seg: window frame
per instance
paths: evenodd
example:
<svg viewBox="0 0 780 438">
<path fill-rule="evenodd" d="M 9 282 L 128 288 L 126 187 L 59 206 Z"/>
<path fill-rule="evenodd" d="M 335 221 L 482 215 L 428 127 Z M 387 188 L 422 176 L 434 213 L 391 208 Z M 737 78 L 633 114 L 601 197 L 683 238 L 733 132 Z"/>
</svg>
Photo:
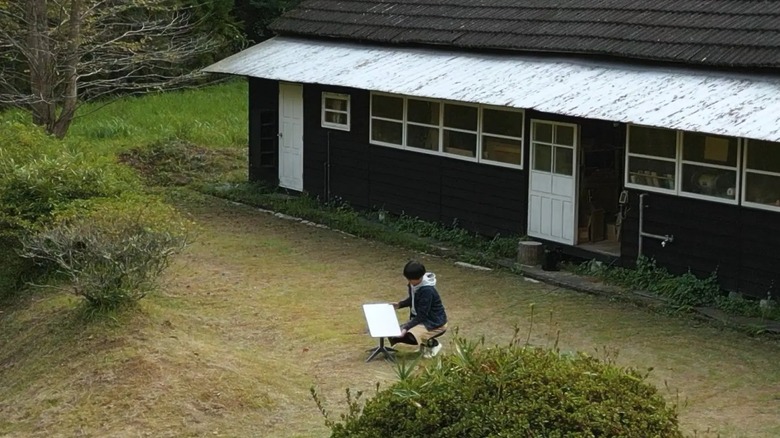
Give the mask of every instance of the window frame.
<svg viewBox="0 0 780 438">
<path fill-rule="evenodd" d="M 680 163 L 679 163 L 681 147 L 681 131 L 667 128 L 662 128 L 636 124 L 627 124 L 626 127 L 625 166 L 624 179 L 624 187 L 661 193 L 675 195 L 679 195 L 680 177 Z M 671 130 L 675 132 L 675 158 L 673 159 L 658 156 L 635 153 L 630 153 L 631 128 L 634 127 Z M 636 183 L 630 181 L 631 171 L 629 166 L 631 157 L 674 163 L 675 173 L 675 187 L 671 189 Z"/>
<path fill-rule="evenodd" d="M 404 108 L 403 114 L 404 118 L 403 125 L 403 149 L 422 153 L 433 154 L 437 154 L 441 152 L 443 131 L 442 127 L 443 123 L 443 110 L 444 104 L 441 100 L 425 98 L 420 98 L 412 96 L 403 96 Z M 437 125 L 432 125 L 413 121 L 409 121 L 408 111 L 408 103 L 410 99 L 418 101 L 437 103 L 439 106 L 439 116 L 437 121 Z M 438 132 L 437 150 L 427 149 L 407 145 L 408 135 L 408 127 L 409 125 L 426 128 L 435 128 Z"/>
<path fill-rule="evenodd" d="M 441 100 L 440 124 L 439 153 L 443 156 L 473 162 L 479 162 L 481 150 L 481 130 L 482 126 L 480 105 L 478 104 L 448 100 Z M 476 131 L 459 128 L 445 126 L 444 122 L 445 106 L 448 104 L 458 106 L 471 107 L 476 109 Z M 473 157 L 444 151 L 444 139 L 445 131 L 448 131 L 467 134 L 473 134 L 476 136 L 475 141 L 475 154 Z"/>
<path fill-rule="evenodd" d="M 676 171 L 678 176 L 677 180 L 678 196 L 734 205 L 740 205 L 740 197 L 738 194 L 741 190 L 742 185 L 741 158 L 743 148 L 742 146 L 743 142 L 741 138 L 724 136 L 713 134 L 695 132 L 698 134 L 714 136 L 725 138 L 736 138 L 737 142 L 737 162 L 735 167 L 711 164 L 687 160 L 684 159 L 684 136 L 685 132 L 694 132 L 692 131 L 682 131 L 678 130 L 677 167 Z M 682 185 L 683 167 L 685 164 L 722 169 L 732 170 L 736 173 L 735 192 L 736 192 L 733 200 L 710 195 L 700 194 L 684 191 Z"/>
<path fill-rule="evenodd" d="M 420 153 L 434 155 L 483 164 L 522 170 L 525 165 L 526 159 L 525 155 L 526 117 L 525 110 L 521 108 L 508 107 L 449 100 L 404 95 L 375 91 L 371 91 L 369 106 L 369 125 L 368 144 L 393 148 Z M 521 138 L 483 132 L 483 115 L 484 109 L 488 109 L 511 112 L 520 114 L 522 134 Z M 483 135 L 516 140 L 520 140 L 520 164 L 508 163 L 481 158 L 483 150 L 482 139 Z M 444 108 L 446 104 L 473 107 L 477 109 L 477 131 L 472 131 L 444 126 Z M 476 135 L 476 148 L 474 157 L 445 152 L 443 148 L 444 130 Z M 439 120 L 436 126 L 408 120 L 408 99 L 439 103 Z M 430 150 L 407 145 L 408 125 L 430 128 L 438 128 L 438 146 L 436 150 Z M 373 100 L 375 95 L 385 96 L 402 99 L 403 105 L 402 120 L 373 116 Z M 402 145 L 372 139 L 374 119 L 402 124 Z"/>
<path fill-rule="evenodd" d="M 523 169 L 525 165 L 525 160 L 526 156 L 525 152 L 526 126 L 525 110 L 520 108 L 502 107 L 491 105 L 480 105 L 479 118 L 478 157 L 480 162 L 487 164 L 503 167 L 518 169 Z M 499 111 L 511 112 L 520 114 L 521 124 L 521 138 L 485 132 L 483 122 L 485 120 L 484 109 Z M 514 140 L 519 140 L 520 144 L 520 164 L 509 163 L 483 158 L 483 138 L 485 135 L 493 137 Z"/>
<path fill-rule="evenodd" d="M 329 129 L 333 129 L 345 131 L 351 131 L 351 95 L 342 93 L 322 92 L 321 101 L 321 127 Z M 326 108 L 326 102 L 327 98 L 345 100 L 347 109 L 345 111 Z M 326 113 L 345 114 L 346 116 L 346 124 L 330 122 L 326 120 Z"/>
<path fill-rule="evenodd" d="M 397 95 L 389 93 L 375 92 L 371 92 L 369 103 L 369 128 L 368 135 L 370 144 L 378 145 L 400 149 L 406 149 L 405 142 L 406 144 L 406 97 L 401 95 Z M 373 115 L 373 104 L 375 95 L 388 96 L 388 97 L 399 98 L 402 100 L 402 119 L 400 120 Z M 397 123 L 401 122 L 402 131 L 401 144 L 390 143 L 372 139 L 374 120 L 380 120 Z"/>
<path fill-rule="evenodd" d="M 760 170 L 751 170 L 747 168 L 748 156 L 750 149 L 750 139 L 742 139 L 743 146 L 742 151 L 744 155 L 740 169 L 741 184 L 740 189 L 740 197 L 741 205 L 745 207 L 753 208 L 776 212 L 780 212 L 780 206 L 776 206 L 772 205 L 753 202 L 746 200 L 747 188 L 746 182 L 748 173 L 773 176 L 780 178 L 780 172 L 776 172 Z M 766 141 L 772 143 L 776 143 L 780 148 L 780 142 L 776 142 Z"/>
<path fill-rule="evenodd" d="M 577 155 L 580 151 L 579 142 L 580 130 L 578 124 L 545 119 L 530 119 L 531 133 L 529 137 L 529 154 L 531 157 L 529 161 L 529 171 L 544 173 L 548 173 L 553 176 L 557 176 L 565 178 L 577 178 L 577 171 L 578 159 Z M 563 174 L 555 171 L 557 153 L 555 149 L 560 147 L 563 148 L 571 149 L 573 155 L 572 170 L 572 174 Z M 536 161 L 534 154 L 534 149 L 536 144 L 544 145 L 550 147 L 550 170 L 539 170 L 534 168 Z M 573 145 L 568 145 L 557 142 L 556 126 L 563 126 L 573 128 Z M 534 139 L 537 127 L 540 123 L 551 126 L 551 138 L 549 142 Z"/>
</svg>

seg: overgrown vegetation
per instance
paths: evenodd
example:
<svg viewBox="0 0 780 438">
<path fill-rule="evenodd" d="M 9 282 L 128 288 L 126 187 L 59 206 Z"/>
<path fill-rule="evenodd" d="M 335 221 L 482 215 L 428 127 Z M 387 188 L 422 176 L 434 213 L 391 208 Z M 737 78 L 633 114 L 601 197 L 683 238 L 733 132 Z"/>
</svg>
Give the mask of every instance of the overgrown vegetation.
<svg viewBox="0 0 780 438">
<path fill-rule="evenodd" d="M 454 352 L 415 370 L 407 364 L 398 364 L 397 371 L 400 381 L 381 391 L 363 404 L 361 391 L 354 395 L 347 389 L 347 413 L 338 421 L 331 418 L 316 390 L 312 388 L 311 393 L 331 432 L 331 437 L 361 437 L 370 438 L 384 436 L 459 438 L 498 436 L 537 437 L 588 437 L 611 436 L 636 437 L 683 437 L 678 425 L 677 406 L 666 402 L 655 387 L 645 381 L 649 373 L 642 373 L 632 368 L 617 367 L 609 357 L 604 361 L 583 353 L 565 354 L 556 350 L 518 344 L 516 336 L 511 345 L 486 348 L 483 341 L 478 343 L 459 338 L 454 339 Z"/>
<path fill-rule="evenodd" d="M 497 236 L 490 238 L 462 229 L 456 222 L 448 226 L 405 215 L 393 215 L 383 210 L 359 211 L 340 200 L 324 203 L 308 195 L 298 196 L 286 196 L 274 188 L 255 183 L 223 183 L 206 185 L 200 188 L 206 193 L 254 206 L 272 210 L 303 219 L 315 222 L 358 236 L 372 239 L 395 245 L 399 245 L 422 251 L 441 254 L 457 254 L 459 259 L 472 263 L 494 266 L 502 259 L 515 257 L 519 236 Z"/>
<path fill-rule="evenodd" d="M 658 267 L 655 261 L 643 256 L 638 259 L 634 269 L 630 269 L 605 265 L 596 261 L 591 261 L 581 264 L 575 268 L 575 272 L 582 275 L 594 276 L 608 283 L 618 285 L 629 289 L 647 291 L 667 299 L 676 307 L 687 310 L 696 307 L 705 306 L 716 307 L 731 314 L 743 316 L 780 320 L 780 312 L 771 300 L 771 293 L 763 305 L 760 301 L 752 300 L 746 300 L 740 297 L 726 295 L 720 289 L 716 272 L 711 273 L 708 277 L 702 279 L 689 272 L 679 276 L 671 274 L 664 268 Z"/>
<path fill-rule="evenodd" d="M 168 265 L 172 256 L 181 251 L 187 242 L 191 225 L 171 207 L 153 197 L 138 195 L 126 195 L 118 198 L 95 198 L 76 203 L 57 217 L 53 224 L 35 233 L 23 237 L 21 256 L 48 265 L 68 280 L 63 287 L 84 298 L 91 308 L 108 310 L 135 303 L 153 289 L 159 276 Z"/>
<path fill-rule="evenodd" d="M 175 138 L 167 140 L 161 140 L 144 147 L 137 147 L 125 152 L 120 153 L 119 159 L 137 170 L 150 185 L 171 186 L 183 186 L 196 182 L 201 183 L 207 181 L 230 179 L 232 174 L 239 174 L 241 178 L 245 176 L 245 150 L 231 149 L 212 149 L 200 146 L 186 140 Z"/>
<path fill-rule="evenodd" d="M 9 297 L 18 293 L 25 283 L 44 276 L 51 280 L 51 274 L 60 273 L 70 281 L 69 286 L 93 307 L 101 309 L 115 308 L 142 298 L 154 285 L 154 280 L 167 265 L 170 256 L 182 248 L 186 240 L 185 222 L 172 209 L 156 199 L 142 193 L 140 181 L 130 169 L 117 163 L 114 157 L 93 150 L 76 141 L 58 141 L 46 135 L 37 127 L 11 120 L 2 123 L 3 137 L 0 141 L 0 238 L 3 242 L 2 254 L 4 261 L 0 274 L 0 296 Z"/>
<path fill-rule="evenodd" d="M 78 144 L 59 142 L 45 135 L 40 129 L 14 121 L 3 122 L 0 128 L 4 134 L 0 140 L 0 236 L 4 243 L 1 251 L 4 260 L 3 267 L 0 271 L 0 296 L 7 296 L 17 292 L 24 282 L 34 277 L 37 271 L 34 264 L 20 258 L 17 252 L 21 247 L 22 240 L 39 232 L 51 223 L 58 213 L 70 207 L 74 201 L 96 198 L 109 198 L 118 196 L 124 192 L 136 190 L 139 186 L 137 179 L 128 169 L 118 165 L 109 157 L 94 153 L 87 148 L 80 148 Z"/>
</svg>

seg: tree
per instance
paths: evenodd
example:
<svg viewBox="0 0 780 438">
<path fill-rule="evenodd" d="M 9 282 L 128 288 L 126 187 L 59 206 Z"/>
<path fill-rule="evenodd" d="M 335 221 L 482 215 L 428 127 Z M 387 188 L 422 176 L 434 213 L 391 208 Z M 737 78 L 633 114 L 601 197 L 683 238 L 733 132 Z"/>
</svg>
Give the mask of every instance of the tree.
<svg viewBox="0 0 780 438">
<path fill-rule="evenodd" d="M 65 137 L 80 103 L 111 95 L 169 89 L 189 83 L 193 78 L 191 60 L 217 50 L 224 41 L 219 38 L 212 38 L 192 19 L 194 7 L 185 5 L 176 0 L 0 0 L 0 105 L 11 105 L 26 108 L 32 113 L 33 121 L 59 138 Z"/>
<path fill-rule="evenodd" d="M 248 39 L 258 42 L 262 41 L 271 37 L 273 33 L 267 28 L 273 21 L 285 12 L 296 6 L 301 0 L 235 0 L 235 9 L 240 13 L 236 14 L 244 18 L 244 29 Z"/>
</svg>

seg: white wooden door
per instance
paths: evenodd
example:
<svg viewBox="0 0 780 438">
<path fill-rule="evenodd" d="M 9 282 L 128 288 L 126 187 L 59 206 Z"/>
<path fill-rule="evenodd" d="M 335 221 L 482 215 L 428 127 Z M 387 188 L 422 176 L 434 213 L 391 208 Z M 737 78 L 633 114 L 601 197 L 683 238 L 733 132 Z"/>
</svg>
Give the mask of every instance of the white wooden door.
<svg viewBox="0 0 780 438">
<path fill-rule="evenodd" d="M 577 221 L 576 194 L 577 151 L 578 133 L 577 125 L 538 120 L 532 120 L 531 146 L 530 151 L 531 157 L 530 168 L 528 222 L 528 235 L 565 244 L 574 245 L 575 241 Z"/>
<path fill-rule="evenodd" d="M 279 169 L 279 186 L 298 191 L 303 191 L 303 87 L 299 84 L 280 83 L 279 102 Z"/>
</svg>

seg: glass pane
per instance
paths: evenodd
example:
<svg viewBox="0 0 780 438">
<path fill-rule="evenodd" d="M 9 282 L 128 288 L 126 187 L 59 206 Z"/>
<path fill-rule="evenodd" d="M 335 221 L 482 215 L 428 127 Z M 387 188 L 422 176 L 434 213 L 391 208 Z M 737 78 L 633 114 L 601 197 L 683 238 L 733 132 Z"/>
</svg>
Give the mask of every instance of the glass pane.
<svg viewBox="0 0 780 438">
<path fill-rule="evenodd" d="M 628 168 L 629 176 L 629 182 L 631 183 L 673 190 L 675 187 L 675 163 L 671 162 L 658 160 L 634 157 L 629 157 L 629 164 Z"/>
<path fill-rule="evenodd" d="M 522 145 L 521 141 L 487 136 L 482 136 L 482 158 L 490 160 L 519 165 L 522 163 Z"/>
<path fill-rule="evenodd" d="M 431 150 L 438 151 L 439 137 L 439 129 L 408 124 L 407 127 L 407 146 Z"/>
<path fill-rule="evenodd" d="M 372 140 L 401 145 L 402 143 L 402 137 L 403 127 L 402 123 L 372 119 L 372 131 L 371 136 Z"/>
<path fill-rule="evenodd" d="M 696 133 L 686 132 L 683 135 L 683 160 L 711 164 L 716 164 L 736 167 L 737 163 L 738 142 L 737 138 L 725 137 Z"/>
<path fill-rule="evenodd" d="M 552 135 L 553 129 L 553 125 L 546 123 L 534 122 L 534 132 L 533 137 L 534 141 L 539 141 L 543 142 L 552 143 L 553 136 Z"/>
<path fill-rule="evenodd" d="M 394 97 L 382 95 L 372 95 L 372 116 L 403 120 L 403 99 L 398 97 Z"/>
<path fill-rule="evenodd" d="M 555 144 L 561 145 L 574 146 L 574 134 L 575 130 L 574 127 L 570 126 L 556 125 L 555 128 L 556 131 Z"/>
<path fill-rule="evenodd" d="M 523 113 L 512 111 L 504 111 L 492 109 L 483 109 L 483 132 L 485 133 L 516 137 L 522 137 L 523 127 Z"/>
<path fill-rule="evenodd" d="M 325 121 L 329 123 L 347 125 L 347 115 L 342 113 L 326 112 L 325 115 Z"/>
<path fill-rule="evenodd" d="M 573 149 L 564 147 L 555 147 L 555 168 L 554 173 L 564 175 L 573 175 Z"/>
<path fill-rule="evenodd" d="M 780 176 L 771 175 L 755 174 L 749 172 L 745 174 L 745 201 L 752 202 L 780 207 Z"/>
<path fill-rule="evenodd" d="M 732 200 L 736 199 L 736 171 L 695 165 L 683 164 L 681 180 L 682 184 L 682 190 L 686 192 L 718 197 Z"/>
<path fill-rule="evenodd" d="M 342 111 L 347 111 L 347 100 L 340 98 L 326 97 L 325 102 L 325 108 Z"/>
<path fill-rule="evenodd" d="M 533 165 L 534 170 L 544 171 L 551 172 L 552 156 L 552 147 L 547 145 L 541 144 L 534 144 L 534 167 Z"/>
<path fill-rule="evenodd" d="M 407 116 L 409 121 L 433 125 L 439 125 L 439 103 L 419 100 L 409 99 L 408 102 L 408 111 Z"/>
<path fill-rule="evenodd" d="M 445 130 L 444 129 L 443 140 L 443 152 L 472 157 L 476 157 L 476 144 L 477 136 L 474 134 Z"/>
<path fill-rule="evenodd" d="M 652 128 L 633 126 L 629 126 L 629 153 L 648 155 L 676 159 L 676 131 L 667 129 Z"/>
<path fill-rule="evenodd" d="M 449 104 L 444 104 L 444 126 L 461 129 L 475 131 L 477 130 L 477 120 L 478 112 L 477 107 Z"/>
<path fill-rule="evenodd" d="M 747 167 L 750 169 L 767 171 L 780 173 L 780 143 L 765 141 L 749 140 L 747 154 Z"/>
</svg>

